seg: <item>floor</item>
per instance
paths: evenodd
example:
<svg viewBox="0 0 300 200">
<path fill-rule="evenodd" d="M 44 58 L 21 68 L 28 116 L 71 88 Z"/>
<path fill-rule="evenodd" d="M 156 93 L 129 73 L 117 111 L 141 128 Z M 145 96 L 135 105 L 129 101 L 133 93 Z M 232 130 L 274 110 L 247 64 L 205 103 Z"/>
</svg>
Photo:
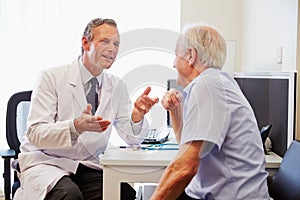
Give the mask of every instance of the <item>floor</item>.
<svg viewBox="0 0 300 200">
<path fill-rule="evenodd" d="M 2 188 L 0 188 L 0 200 L 4 200 L 4 196 Z"/>
</svg>

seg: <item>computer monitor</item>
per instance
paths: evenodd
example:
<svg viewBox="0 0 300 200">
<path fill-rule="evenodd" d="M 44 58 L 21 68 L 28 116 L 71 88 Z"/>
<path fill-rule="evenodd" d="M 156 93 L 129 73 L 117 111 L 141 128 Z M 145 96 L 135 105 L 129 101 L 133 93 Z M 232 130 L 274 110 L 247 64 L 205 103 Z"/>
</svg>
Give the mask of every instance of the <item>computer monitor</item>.
<svg viewBox="0 0 300 200">
<path fill-rule="evenodd" d="M 269 135 L 272 142 L 272 151 L 281 156 L 283 156 L 290 143 L 294 140 L 295 136 L 295 104 L 296 72 L 250 72 L 246 73 L 236 73 L 234 77 L 251 106 L 254 112 L 259 128 L 272 123 L 272 129 Z"/>
<path fill-rule="evenodd" d="M 296 72 L 248 72 L 246 73 L 235 73 L 234 77 L 246 98 L 249 102 L 254 112 L 259 128 L 261 128 L 269 124 L 272 124 L 272 129 L 269 135 L 272 142 L 272 151 L 281 156 L 285 154 L 287 148 L 295 138 L 295 113 L 296 107 L 295 103 L 296 79 Z M 171 87 L 181 91 L 184 89 L 176 83 L 176 79 L 169 79 L 167 85 L 168 91 Z M 167 112 L 167 123 L 168 127 L 173 127 L 170 119 L 169 112 Z"/>
</svg>

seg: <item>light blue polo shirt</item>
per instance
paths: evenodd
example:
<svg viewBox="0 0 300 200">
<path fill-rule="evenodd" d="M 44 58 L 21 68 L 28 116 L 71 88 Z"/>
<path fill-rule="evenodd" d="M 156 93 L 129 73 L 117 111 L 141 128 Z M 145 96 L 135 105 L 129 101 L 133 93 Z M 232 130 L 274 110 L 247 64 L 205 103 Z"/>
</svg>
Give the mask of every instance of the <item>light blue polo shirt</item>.
<svg viewBox="0 0 300 200">
<path fill-rule="evenodd" d="M 265 170 L 265 158 L 261 138 L 256 120 L 252 109 L 233 78 L 228 74 L 217 69 L 209 68 L 203 72 L 196 78 L 184 89 L 183 120 L 183 126 L 181 138 L 181 144 L 197 140 L 207 141 L 208 147 L 200 157 L 200 164 L 196 175 L 186 189 L 186 193 L 190 196 L 197 199 L 204 198 L 210 192 L 216 200 L 220 199 L 237 200 L 259 200 L 270 199 L 266 181 L 268 174 Z"/>
</svg>

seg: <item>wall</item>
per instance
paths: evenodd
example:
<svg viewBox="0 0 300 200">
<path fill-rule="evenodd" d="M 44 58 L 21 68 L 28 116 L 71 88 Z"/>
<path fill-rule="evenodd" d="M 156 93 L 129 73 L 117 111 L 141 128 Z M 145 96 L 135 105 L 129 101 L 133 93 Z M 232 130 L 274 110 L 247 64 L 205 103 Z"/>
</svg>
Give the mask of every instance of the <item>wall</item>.
<svg viewBox="0 0 300 200">
<path fill-rule="evenodd" d="M 228 49 L 235 53 L 234 58 L 234 66 L 225 69 L 231 71 L 295 71 L 296 69 L 296 52 L 297 28 L 298 0 L 218 0 L 182 0 L 181 13 L 182 11 L 181 26 L 189 22 L 204 22 L 216 26 L 221 32 L 230 44 L 234 43 L 233 47 Z M 278 64 L 279 60 L 277 55 L 282 51 L 282 62 Z"/>
<path fill-rule="evenodd" d="M 243 1 L 239 0 L 181 0 L 181 27 L 188 23 L 194 23 L 201 22 L 215 26 L 223 35 L 228 45 L 228 58 L 227 62 L 223 69 L 229 72 L 239 71 L 241 64 L 241 56 L 242 34 L 242 25 L 243 5 Z"/>
<path fill-rule="evenodd" d="M 242 71 L 296 71 L 296 52 L 297 30 L 297 0 L 244 0 L 243 17 L 242 63 Z M 282 59 L 279 58 L 281 53 L 282 55 Z"/>
</svg>

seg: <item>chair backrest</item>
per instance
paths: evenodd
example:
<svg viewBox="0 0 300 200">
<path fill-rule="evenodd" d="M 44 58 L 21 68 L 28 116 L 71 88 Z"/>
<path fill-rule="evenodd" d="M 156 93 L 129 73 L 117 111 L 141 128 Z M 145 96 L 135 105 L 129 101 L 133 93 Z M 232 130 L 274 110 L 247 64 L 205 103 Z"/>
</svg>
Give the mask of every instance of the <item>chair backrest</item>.
<svg viewBox="0 0 300 200">
<path fill-rule="evenodd" d="M 286 152 L 280 165 L 280 167 L 275 175 L 273 176 L 272 181 L 270 187 L 270 196 L 275 200 L 295 200 L 300 199 L 300 142 L 295 140 L 290 144 L 290 145 Z"/>
<path fill-rule="evenodd" d="M 10 148 L 16 151 L 16 157 L 20 151 L 19 149 L 20 143 L 26 129 L 26 125 L 30 104 L 32 91 L 24 91 L 13 94 L 10 98 L 7 105 L 6 122 L 6 136 L 7 142 Z"/>
</svg>

